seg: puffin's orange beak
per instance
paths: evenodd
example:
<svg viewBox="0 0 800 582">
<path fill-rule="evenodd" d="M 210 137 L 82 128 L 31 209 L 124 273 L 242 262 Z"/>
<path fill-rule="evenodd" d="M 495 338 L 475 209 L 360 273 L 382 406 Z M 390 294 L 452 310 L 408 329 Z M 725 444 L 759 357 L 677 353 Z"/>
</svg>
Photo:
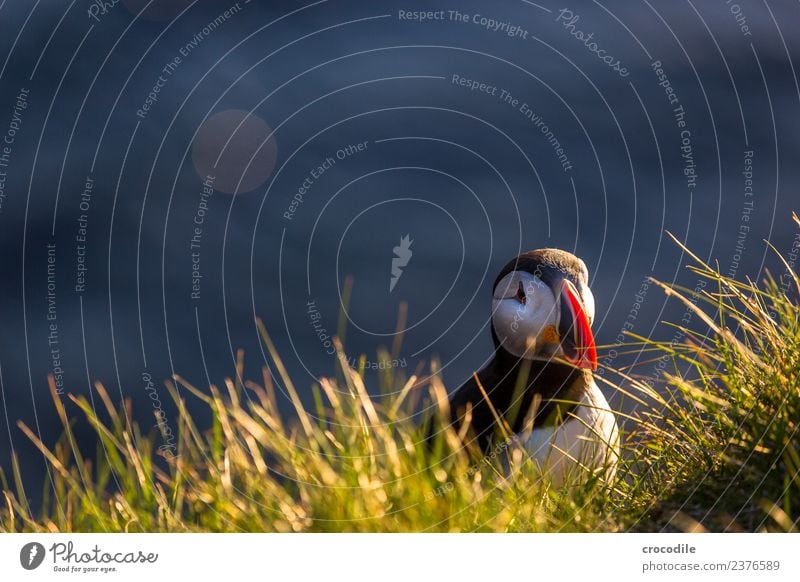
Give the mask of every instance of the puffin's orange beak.
<svg viewBox="0 0 800 582">
<path fill-rule="evenodd" d="M 562 340 L 561 346 L 565 357 L 568 361 L 579 368 L 597 370 L 598 365 L 596 347 L 595 342 L 588 318 L 583 308 L 581 300 L 577 290 L 571 281 L 564 279 L 561 287 L 560 300 L 560 311 L 559 330 Z"/>
</svg>

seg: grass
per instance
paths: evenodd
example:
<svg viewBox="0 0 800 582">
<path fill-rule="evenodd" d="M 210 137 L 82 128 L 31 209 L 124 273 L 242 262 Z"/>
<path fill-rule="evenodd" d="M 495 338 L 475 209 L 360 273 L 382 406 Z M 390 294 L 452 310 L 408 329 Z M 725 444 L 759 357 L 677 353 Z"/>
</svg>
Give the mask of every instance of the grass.
<svg viewBox="0 0 800 582">
<path fill-rule="evenodd" d="M 736 282 L 694 257 L 692 269 L 706 285 L 701 292 L 658 284 L 711 332 L 705 335 L 676 325 L 683 342 L 660 343 L 633 336 L 629 345 L 667 363 L 669 372 L 654 381 L 631 372 L 604 373 L 606 391 L 618 390 L 637 403 L 637 412 L 624 416 L 623 458 L 613 484 L 589 476 L 557 490 L 548 485 L 512 440 L 485 455 L 471 448 L 468 435 L 445 427 L 430 447 L 423 441 L 430 424 L 447 417 L 446 391 L 434 365 L 425 379 L 390 371 L 382 373 L 382 396 L 369 396 L 362 371 L 349 368 L 340 345 L 338 379 L 323 380 L 314 390 L 314 407 L 305 409 L 266 332 L 261 328 L 276 377 L 265 370 L 260 382 L 241 381 L 241 361 L 234 380 L 202 390 L 177 377 L 167 385 L 178 409 L 175 456 L 158 449 L 163 434 L 143 434 L 124 405 L 116 407 L 100 383 L 95 387 L 104 409 L 96 412 L 84 396 L 52 397 L 65 429 L 61 440 L 49 447 L 22 423 L 18 425 L 48 459 L 55 484 L 39 509 L 30 508 L 15 456 L 10 477 L 0 474 L 0 531 L 134 531 L 398 532 L 435 531 L 551 532 L 556 531 L 797 531 L 800 518 L 800 446 L 796 437 L 800 415 L 800 307 L 772 278 L 759 284 Z M 72 432 L 73 422 L 89 422 L 97 437 L 97 449 L 91 457 L 78 450 Z M 187 411 L 187 399 L 197 399 L 212 412 L 213 426 L 203 431 Z M 288 417 L 278 412 L 276 384 L 286 393 L 296 411 Z M 429 402 L 427 420 L 420 422 L 418 412 Z M 798 292 L 800 281 L 786 264 Z"/>
</svg>

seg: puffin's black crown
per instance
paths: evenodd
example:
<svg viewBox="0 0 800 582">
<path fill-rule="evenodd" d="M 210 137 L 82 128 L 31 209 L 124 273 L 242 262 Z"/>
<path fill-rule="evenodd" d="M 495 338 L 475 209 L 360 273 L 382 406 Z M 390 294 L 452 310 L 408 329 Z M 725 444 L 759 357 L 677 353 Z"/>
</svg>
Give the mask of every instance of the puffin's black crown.
<svg viewBox="0 0 800 582">
<path fill-rule="evenodd" d="M 571 253 L 558 249 L 546 248 L 526 252 L 511 260 L 502 268 L 494 283 L 493 288 L 509 273 L 515 271 L 524 271 L 536 276 L 551 288 L 555 289 L 558 282 L 565 278 L 569 279 L 580 291 L 588 284 L 588 271 L 583 261 Z"/>
</svg>

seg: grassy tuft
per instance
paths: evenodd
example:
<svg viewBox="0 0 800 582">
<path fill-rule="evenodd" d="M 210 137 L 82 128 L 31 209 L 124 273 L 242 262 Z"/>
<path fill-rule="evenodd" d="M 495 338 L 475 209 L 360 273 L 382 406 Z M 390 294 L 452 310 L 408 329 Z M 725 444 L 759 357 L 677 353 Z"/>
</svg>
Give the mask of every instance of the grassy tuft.
<svg viewBox="0 0 800 582">
<path fill-rule="evenodd" d="M 349 367 L 339 346 L 339 373 L 314 388 L 314 408 L 305 409 L 267 334 L 261 329 L 277 378 L 265 369 L 260 382 L 241 382 L 241 364 L 234 379 L 202 391 L 179 377 L 167 385 L 178 409 L 175 454 L 159 450 L 160 434 L 142 434 L 125 405 L 116 407 L 100 383 L 95 387 L 104 409 L 96 412 L 85 397 L 52 395 L 65 431 L 54 446 L 42 443 L 23 422 L 18 424 L 51 464 L 54 486 L 39 509 L 30 508 L 15 456 L 10 480 L 0 472 L 0 531 L 169 531 L 296 531 L 533 531 L 797 531 L 800 518 L 800 446 L 796 437 L 800 415 L 800 307 L 791 297 L 800 287 L 796 274 L 785 265 L 796 289 L 789 292 L 771 277 L 760 284 L 736 282 L 694 257 L 692 269 L 706 285 L 699 293 L 669 285 L 660 285 L 710 331 L 706 335 L 677 325 L 685 342 L 660 344 L 638 336 L 632 338 L 665 362 L 670 372 L 655 381 L 618 371 L 617 381 L 603 386 L 637 402 L 637 412 L 619 417 L 624 426 L 623 459 L 613 484 L 589 477 L 556 490 L 549 487 L 514 441 L 504 441 L 486 455 L 468 446 L 468 436 L 445 427 L 431 445 L 424 443 L 431 422 L 441 426 L 448 414 L 446 391 L 434 367 L 426 378 L 405 378 L 388 371 L 382 378 L 383 397 L 369 395 L 362 372 Z M 98 450 L 89 456 L 76 447 L 70 418 L 77 413 L 96 433 Z M 187 410 L 187 399 L 199 399 L 214 418 L 208 431 L 197 426 Z M 277 409 L 276 383 L 296 410 L 287 417 Z M 419 422 L 420 402 L 428 402 L 426 421 Z"/>
</svg>

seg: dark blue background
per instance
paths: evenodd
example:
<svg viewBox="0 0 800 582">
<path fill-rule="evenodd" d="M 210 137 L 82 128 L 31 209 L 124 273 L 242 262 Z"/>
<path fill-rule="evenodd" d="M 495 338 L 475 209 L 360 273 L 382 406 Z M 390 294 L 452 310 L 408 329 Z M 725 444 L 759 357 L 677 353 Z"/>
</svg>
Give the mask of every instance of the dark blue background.
<svg viewBox="0 0 800 582">
<path fill-rule="evenodd" d="M 572 250 L 587 263 L 597 304 L 596 331 L 599 343 L 614 342 L 647 275 L 695 286 L 685 255 L 664 234 L 668 229 L 700 255 L 730 270 L 743 223 L 749 228 L 735 276 L 760 278 L 767 266 L 782 274 L 762 239 L 788 253 L 797 234 L 789 217 L 798 200 L 798 85 L 796 71 L 800 6 L 792 2 L 737 2 L 752 34 L 745 35 L 726 1 L 540 2 L 320 2 L 305 8 L 295 2 L 240 2 L 241 9 L 204 38 L 171 75 L 144 120 L 136 114 L 168 62 L 231 2 L 157 1 L 137 19 L 134 0 L 119 3 L 92 21 L 87 2 L 0 1 L 0 135 L 6 134 L 20 89 L 30 89 L 29 104 L 14 142 L 0 217 L 0 373 L 4 414 L 0 417 L 0 463 L 7 466 L 13 446 L 29 476 L 43 472 L 43 461 L 15 426 L 21 418 L 51 443 L 62 432 L 46 384 L 52 369 L 47 338 L 47 244 L 57 244 L 57 314 L 66 392 L 91 395 L 93 381 L 103 381 L 115 398 L 131 397 L 137 418 L 147 423 L 152 407 L 141 378 L 146 371 L 159 381 L 177 372 L 201 387 L 232 374 L 235 349 L 247 350 L 249 376 L 256 378 L 263 361 L 253 317 L 262 317 L 301 392 L 335 367 L 306 314 L 309 298 L 315 300 L 328 334 L 335 333 L 345 276 L 354 277 L 346 349 L 373 358 L 379 346 L 390 346 L 400 304 L 407 301 L 409 326 L 400 355 L 411 369 L 440 357 L 448 387 L 455 388 L 492 353 L 487 325 L 491 283 L 500 266 L 520 251 L 549 245 Z M 223 110 L 248 110 L 273 128 L 278 159 L 267 180 L 249 192 L 213 194 L 202 236 L 202 299 L 191 301 L 190 239 L 203 182 L 191 159 L 196 133 L 208 118 Z M 453 85 L 453 73 L 507 90 L 541 115 L 573 165 L 565 172 L 547 139 L 520 111 L 494 97 Z M 474 23 L 400 21 L 398 11 L 428 8 L 484 15 L 528 30 L 526 40 L 487 30 Z M 680 131 L 650 63 L 660 60 L 685 111 L 699 181 L 691 192 L 686 185 Z M 635 333 L 669 338 L 674 332 L 657 324 L 663 318 L 680 319 L 684 311 L 651 287 L 635 322 Z M 87 288 L 75 293 L 75 239 L 81 192 L 88 174 L 95 182 L 89 214 Z M 291 222 L 283 218 L 293 196 L 311 170 L 343 146 L 368 141 L 367 150 L 338 162 L 313 184 Z M 576 25 L 631 72 L 625 79 L 609 68 L 555 19 L 563 7 L 581 16 Z M 409 233 L 414 254 L 394 291 L 389 293 L 392 248 Z M 754 196 L 749 222 L 744 222 L 744 151 L 753 150 Z M 165 389 L 157 382 L 169 418 L 175 418 Z"/>
</svg>

